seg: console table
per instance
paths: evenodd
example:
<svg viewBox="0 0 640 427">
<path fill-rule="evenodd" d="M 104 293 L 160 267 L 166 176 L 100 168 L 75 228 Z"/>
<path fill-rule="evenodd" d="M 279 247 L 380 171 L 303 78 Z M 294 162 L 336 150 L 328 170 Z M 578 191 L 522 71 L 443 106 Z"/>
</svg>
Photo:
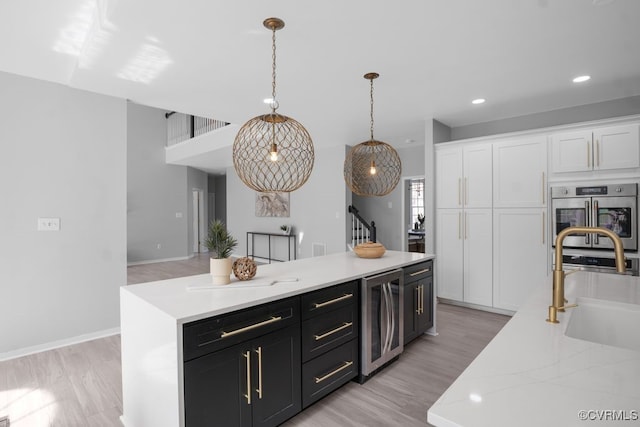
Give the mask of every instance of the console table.
<svg viewBox="0 0 640 427">
<path fill-rule="evenodd" d="M 286 261 L 295 260 L 297 251 L 296 244 L 296 234 L 290 234 L 288 235 L 275 233 L 259 232 L 250 231 L 246 233 L 246 239 L 247 257 L 251 257 L 251 259 L 259 258 L 268 260 L 269 264 L 273 261 L 283 262 Z M 276 239 L 287 239 L 288 259 L 278 259 L 272 257 L 272 238 Z M 268 249 L 267 256 L 255 255 L 255 240 L 256 236 L 266 237 Z M 293 243 L 293 259 L 292 256 L 292 241 Z M 251 238 L 251 245 L 249 245 L 249 241 Z"/>
</svg>

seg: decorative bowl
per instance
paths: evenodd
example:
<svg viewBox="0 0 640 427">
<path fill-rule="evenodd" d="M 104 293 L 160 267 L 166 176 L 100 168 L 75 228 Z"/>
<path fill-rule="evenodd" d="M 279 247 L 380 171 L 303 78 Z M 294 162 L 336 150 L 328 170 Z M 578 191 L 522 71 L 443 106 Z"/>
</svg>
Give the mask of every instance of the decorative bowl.
<svg viewBox="0 0 640 427">
<path fill-rule="evenodd" d="M 367 242 L 358 245 L 354 247 L 354 251 L 358 257 L 363 258 L 380 258 L 384 254 L 386 250 L 384 246 L 381 243 Z"/>
</svg>

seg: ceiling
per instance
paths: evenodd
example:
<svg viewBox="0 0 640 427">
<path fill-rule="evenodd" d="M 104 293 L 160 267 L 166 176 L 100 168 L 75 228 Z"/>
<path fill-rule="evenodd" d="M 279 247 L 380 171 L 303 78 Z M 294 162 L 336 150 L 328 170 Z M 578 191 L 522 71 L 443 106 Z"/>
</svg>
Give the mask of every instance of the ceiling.
<svg viewBox="0 0 640 427">
<path fill-rule="evenodd" d="M 219 119 L 239 125 L 269 109 L 262 101 L 271 94 L 271 33 L 262 26 L 263 19 L 273 16 L 283 19 L 287 26 L 277 33 L 277 87 L 280 113 L 291 116 L 306 126 L 317 146 L 355 144 L 369 138 L 369 83 L 362 75 L 373 70 L 381 75 L 375 82 L 375 138 L 399 146 L 409 141 L 424 142 L 424 119 L 433 118 L 454 127 L 631 96 L 640 95 L 640 0 L 355 0 L 343 1 L 257 0 L 229 1 L 207 0 L 55 0 L 2 1 L 0 11 L 0 70 L 68 85 L 75 88 L 125 98 L 141 104 Z M 572 83 L 573 76 L 591 74 L 592 80 L 581 84 Z M 474 98 L 486 98 L 486 104 L 471 105 Z"/>
</svg>

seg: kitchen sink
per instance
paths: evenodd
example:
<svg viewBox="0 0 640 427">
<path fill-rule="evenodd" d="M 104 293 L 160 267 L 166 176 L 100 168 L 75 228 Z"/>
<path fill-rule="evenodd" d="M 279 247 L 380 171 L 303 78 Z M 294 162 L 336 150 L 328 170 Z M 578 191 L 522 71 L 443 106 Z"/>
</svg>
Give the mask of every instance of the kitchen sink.
<svg viewBox="0 0 640 427">
<path fill-rule="evenodd" d="M 607 345 L 640 351 L 640 305 L 587 298 L 578 298 L 577 302 L 578 306 L 574 308 L 564 334 L 570 337 Z"/>
</svg>

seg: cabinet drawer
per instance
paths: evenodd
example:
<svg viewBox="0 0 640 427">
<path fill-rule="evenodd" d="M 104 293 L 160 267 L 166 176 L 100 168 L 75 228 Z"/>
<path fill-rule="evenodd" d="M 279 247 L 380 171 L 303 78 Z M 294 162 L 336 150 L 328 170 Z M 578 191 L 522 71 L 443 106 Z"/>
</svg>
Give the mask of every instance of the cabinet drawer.
<svg viewBox="0 0 640 427">
<path fill-rule="evenodd" d="M 423 262 L 405 267 L 403 268 L 404 274 L 404 282 L 407 283 L 433 275 L 433 260 L 428 260 L 430 261 Z"/>
<path fill-rule="evenodd" d="M 359 369 L 358 346 L 358 339 L 353 340 L 334 349 L 304 364 L 302 370 L 302 399 L 303 409 L 341 386 L 357 376 Z"/>
<path fill-rule="evenodd" d="M 304 320 L 348 305 L 357 304 L 358 300 L 358 281 L 352 281 L 346 283 L 309 293 L 302 296 L 302 316 Z"/>
<path fill-rule="evenodd" d="M 198 357 L 291 325 L 299 324 L 300 318 L 300 297 L 294 297 L 214 317 L 185 324 L 183 328 L 183 343 L 184 361 Z"/>
<path fill-rule="evenodd" d="M 352 305 L 328 312 L 304 321 L 302 325 L 302 360 L 304 362 L 342 344 L 353 339 L 358 336 L 359 327 L 357 306 L 353 303 Z"/>
</svg>

